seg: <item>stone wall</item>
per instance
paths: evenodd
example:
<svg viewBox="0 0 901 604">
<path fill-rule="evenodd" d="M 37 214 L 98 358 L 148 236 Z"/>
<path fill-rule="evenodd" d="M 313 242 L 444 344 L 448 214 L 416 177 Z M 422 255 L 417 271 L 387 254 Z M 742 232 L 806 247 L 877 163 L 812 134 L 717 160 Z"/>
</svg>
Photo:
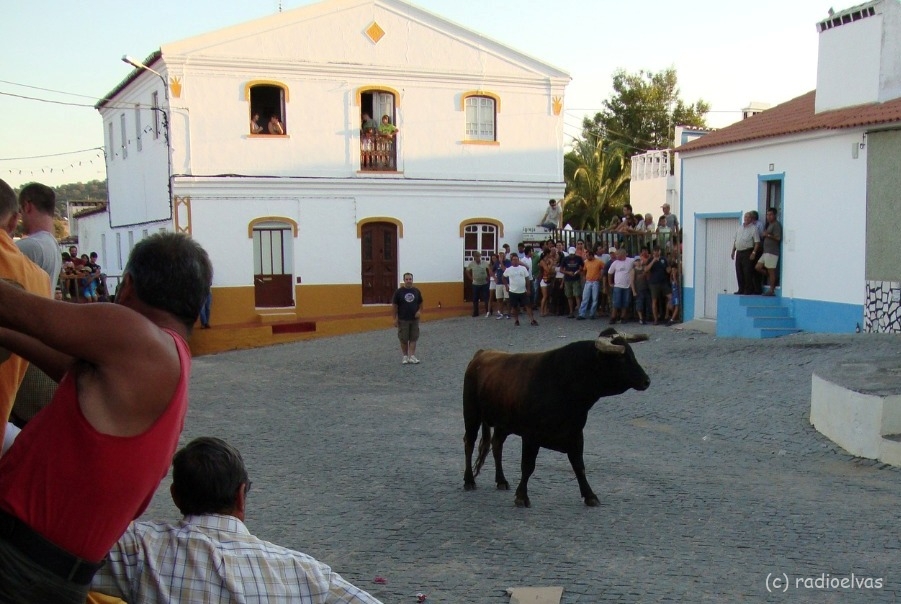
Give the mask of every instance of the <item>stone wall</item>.
<svg viewBox="0 0 901 604">
<path fill-rule="evenodd" d="M 884 333 L 901 333 L 901 282 L 895 281 L 875 281 L 867 280 L 867 286 L 863 330 L 867 332 Z"/>
</svg>

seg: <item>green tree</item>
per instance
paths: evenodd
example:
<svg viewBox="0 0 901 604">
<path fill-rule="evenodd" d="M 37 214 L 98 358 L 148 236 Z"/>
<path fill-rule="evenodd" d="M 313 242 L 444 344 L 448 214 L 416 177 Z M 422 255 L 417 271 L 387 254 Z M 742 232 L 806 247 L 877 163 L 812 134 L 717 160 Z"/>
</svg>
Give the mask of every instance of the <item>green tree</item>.
<svg viewBox="0 0 901 604">
<path fill-rule="evenodd" d="M 613 93 L 610 98 L 604 101 L 604 109 L 592 118 L 583 118 L 583 137 L 594 136 L 625 145 L 632 154 L 654 149 L 668 149 L 673 147 L 674 129 L 676 125 L 683 125 L 706 128 L 705 114 L 710 110 L 709 104 L 702 100 L 688 105 L 680 98 L 676 70 L 672 67 L 656 73 L 642 70 L 636 73 L 628 73 L 621 69 L 615 72 L 613 78 Z"/>
<path fill-rule="evenodd" d="M 564 222 L 580 230 L 602 230 L 609 220 L 626 201 L 629 195 L 630 163 L 627 159 L 625 150 L 621 144 L 590 135 L 582 139 L 576 140 L 572 150 L 564 156 L 564 179 L 567 186 L 564 201 Z"/>
</svg>

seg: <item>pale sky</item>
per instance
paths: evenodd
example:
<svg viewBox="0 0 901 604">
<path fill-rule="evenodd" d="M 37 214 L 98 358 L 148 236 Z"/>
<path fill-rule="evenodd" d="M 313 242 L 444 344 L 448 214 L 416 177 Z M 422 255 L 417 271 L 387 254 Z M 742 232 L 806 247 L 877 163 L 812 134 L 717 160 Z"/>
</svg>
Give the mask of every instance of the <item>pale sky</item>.
<svg viewBox="0 0 901 604">
<path fill-rule="evenodd" d="M 830 4 L 822 0 L 757 0 L 747 3 L 719 0 L 701 0 L 629 2 L 606 0 L 416 0 L 418 6 L 567 72 L 573 77 L 565 96 L 565 134 L 578 135 L 583 116 L 595 114 L 610 95 L 612 75 L 616 69 L 658 71 L 673 65 L 677 70 L 682 98 L 689 103 L 702 98 L 712 106 L 707 123 L 718 128 L 740 119 L 740 110 L 754 100 L 777 105 L 816 87 L 817 21 L 826 18 Z M 52 185 L 106 178 L 101 148 L 104 143 L 103 124 L 93 104 L 127 75 L 131 68 L 119 60 L 124 53 L 141 59 L 168 43 L 272 14 L 315 3 L 303 0 L 265 0 L 254 2 L 231 0 L 156 0 L 149 2 L 113 0 L 9 0 L 3 19 L 0 60 L 0 177 L 15 187 L 34 180 Z M 856 4 L 852 0 L 833 7 L 838 11 Z"/>
</svg>

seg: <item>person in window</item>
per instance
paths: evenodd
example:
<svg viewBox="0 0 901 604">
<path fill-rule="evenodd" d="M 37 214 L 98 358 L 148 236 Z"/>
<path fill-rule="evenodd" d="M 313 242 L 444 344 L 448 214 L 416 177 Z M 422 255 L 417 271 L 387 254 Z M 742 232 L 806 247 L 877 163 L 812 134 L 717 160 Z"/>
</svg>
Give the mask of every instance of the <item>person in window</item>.
<svg viewBox="0 0 901 604">
<path fill-rule="evenodd" d="M 396 126 L 391 123 L 390 118 L 386 113 L 382 118 L 381 123 L 378 128 L 379 135 L 385 136 L 394 137 L 398 129 Z"/>
<path fill-rule="evenodd" d="M 375 120 L 371 118 L 369 114 L 364 112 L 362 115 L 362 120 L 361 131 L 364 136 L 369 136 L 373 135 L 377 133 L 379 128 L 379 124 Z"/>
<path fill-rule="evenodd" d="M 268 125 L 268 130 L 269 134 L 274 135 L 284 135 L 285 133 L 284 128 L 277 115 L 273 114 L 270 118 Z"/>
<path fill-rule="evenodd" d="M 254 113 L 251 120 L 250 124 L 250 128 L 251 134 L 261 134 L 263 131 L 263 127 L 259 123 L 260 116 L 259 113 Z"/>
</svg>

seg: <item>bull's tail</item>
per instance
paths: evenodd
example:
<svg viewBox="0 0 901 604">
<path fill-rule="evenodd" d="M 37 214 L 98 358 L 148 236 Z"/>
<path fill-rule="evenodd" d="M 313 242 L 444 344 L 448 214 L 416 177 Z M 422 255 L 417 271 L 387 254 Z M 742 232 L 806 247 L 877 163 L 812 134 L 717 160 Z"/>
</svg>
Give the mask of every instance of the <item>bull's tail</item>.
<svg viewBox="0 0 901 604">
<path fill-rule="evenodd" d="M 483 465 L 486 459 L 491 446 L 491 441 L 492 437 L 491 428 L 488 423 L 483 422 L 481 435 L 478 447 L 478 454 L 474 469 L 474 476 L 478 476 Z"/>
</svg>

